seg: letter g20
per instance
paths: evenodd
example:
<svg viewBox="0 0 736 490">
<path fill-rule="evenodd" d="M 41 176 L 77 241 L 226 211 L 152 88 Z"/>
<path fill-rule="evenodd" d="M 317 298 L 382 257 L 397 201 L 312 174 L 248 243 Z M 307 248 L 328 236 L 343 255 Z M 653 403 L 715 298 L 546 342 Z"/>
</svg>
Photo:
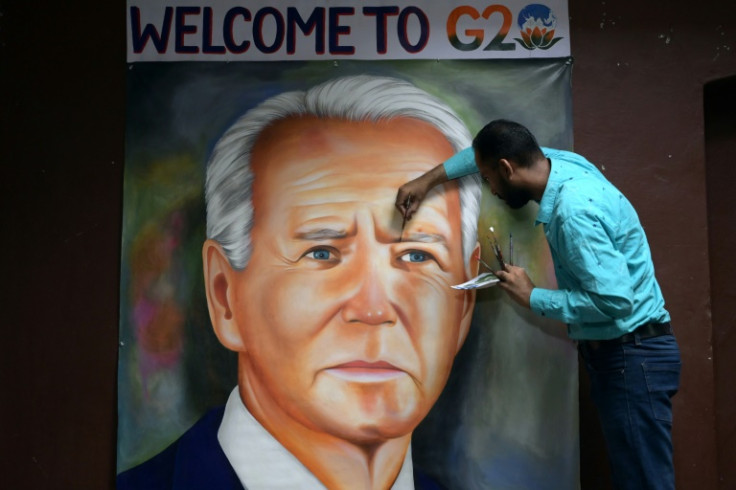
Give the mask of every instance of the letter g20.
<svg viewBox="0 0 736 490">
<path fill-rule="evenodd" d="M 489 19 L 492 15 L 497 13 L 503 16 L 503 20 L 502 25 L 493 38 L 483 49 L 485 51 L 507 51 L 516 49 L 515 43 L 504 43 L 503 41 L 508 34 L 513 21 L 511 12 L 505 5 L 494 4 L 485 8 L 481 15 L 474 7 L 466 6 L 460 6 L 454 9 L 448 17 L 446 26 L 448 38 L 453 47 L 461 51 L 472 51 L 477 49 L 483 44 L 485 33 L 485 29 L 466 29 L 464 35 L 473 39 L 471 42 L 465 43 L 461 42 L 457 34 L 457 24 L 462 16 L 467 15 L 476 20 L 480 18 Z"/>
</svg>

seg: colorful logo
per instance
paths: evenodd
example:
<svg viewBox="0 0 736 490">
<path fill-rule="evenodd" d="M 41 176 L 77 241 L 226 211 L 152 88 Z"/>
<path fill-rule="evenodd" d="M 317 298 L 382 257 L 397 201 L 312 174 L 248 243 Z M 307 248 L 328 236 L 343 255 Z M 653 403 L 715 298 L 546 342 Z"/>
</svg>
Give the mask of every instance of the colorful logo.
<svg viewBox="0 0 736 490">
<path fill-rule="evenodd" d="M 543 50 L 547 50 L 563 38 L 561 37 L 554 38 L 555 29 L 557 22 L 556 18 L 549 7 L 539 4 L 529 4 L 520 11 L 517 22 L 520 28 L 521 39 L 515 38 L 518 43 L 527 50 L 533 50 L 538 48 Z"/>
</svg>

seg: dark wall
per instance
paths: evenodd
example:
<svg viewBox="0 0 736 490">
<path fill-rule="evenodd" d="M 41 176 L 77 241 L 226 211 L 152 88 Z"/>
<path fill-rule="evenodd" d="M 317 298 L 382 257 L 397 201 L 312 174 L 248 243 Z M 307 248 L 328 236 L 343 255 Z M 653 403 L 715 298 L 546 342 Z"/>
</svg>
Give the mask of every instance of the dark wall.
<svg viewBox="0 0 736 490">
<path fill-rule="evenodd" d="M 124 4 L 120 2 L 31 2 L 0 0 L 0 150 L 2 210 L 2 331 L 5 338 L 0 351 L 0 470 L 4 489 L 112 489 L 115 464 L 117 327 L 124 119 L 125 56 Z"/>
<path fill-rule="evenodd" d="M 683 368 L 680 393 L 674 399 L 674 442 L 678 489 L 713 489 L 719 487 L 715 439 L 714 376 L 712 341 L 706 196 L 703 87 L 710 80 L 736 74 L 736 2 L 711 0 L 696 2 L 670 1 L 608 1 L 570 0 L 572 50 L 575 61 L 573 72 L 573 104 L 575 148 L 594 162 L 605 165 L 607 175 L 634 203 L 647 232 L 656 268 L 682 352 Z M 582 487 L 596 489 L 609 488 L 602 480 L 608 470 L 600 446 L 599 434 L 585 391 L 586 381 L 582 375 L 581 412 Z M 722 488 L 736 488 L 734 480 Z"/>
<path fill-rule="evenodd" d="M 114 479 L 117 328 L 124 122 L 125 44 L 125 2 L 30 2 L 0 0 L 0 160 L 2 175 L 3 329 L 6 338 L 0 353 L 0 468 L 6 488 L 112 488 Z M 716 489 L 718 478 L 714 386 L 705 167 L 703 84 L 736 73 L 736 4 L 731 1 L 601 1 L 571 0 L 575 148 L 606 169 L 607 174 L 637 206 L 651 243 L 657 270 L 682 348 L 684 364 L 681 393 L 675 398 L 675 446 L 679 488 Z M 586 399 L 586 381 L 583 375 L 581 401 L 582 488 L 606 489 L 605 455 L 593 412 Z"/>
<path fill-rule="evenodd" d="M 732 255 L 736 247 L 736 194 L 733 189 L 736 177 L 736 75 L 708 83 L 705 88 L 705 118 L 707 197 L 713 333 L 713 344 L 715 371 L 715 406 L 718 458 L 722 489 L 736 488 L 736 391 L 733 387 L 733 375 L 736 371 L 736 287 L 733 282 L 736 275 L 736 262 Z"/>
</svg>

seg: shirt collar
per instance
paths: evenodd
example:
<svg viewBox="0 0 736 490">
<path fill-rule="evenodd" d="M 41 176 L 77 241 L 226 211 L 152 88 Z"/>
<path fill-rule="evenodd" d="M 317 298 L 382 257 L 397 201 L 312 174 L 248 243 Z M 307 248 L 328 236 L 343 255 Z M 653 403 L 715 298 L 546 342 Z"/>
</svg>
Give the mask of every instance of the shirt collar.
<svg viewBox="0 0 736 490">
<path fill-rule="evenodd" d="M 550 171 L 547 183 L 542 198 L 539 203 L 539 208 L 536 219 L 535 225 L 549 223 L 552 215 L 559 190 L 561 186 L 561 182 L 566 179 L 566 168 L 562 160 L 554 159 L 548 156 L 550 163 Z"/>
<path fill-rule="evenodd" d="M 243 403 L 237 387 L 231 393 L 227 402 L 223 419 L 218 431 L 218 440 L 225 454 L 245 489 L 250 490 L 292 490 L 296 488 L 303 490 L 324 490 L 325 486 L 291 453 L 278 442 L 250 413 Z M 391 490 L 414 490 L 411 447 L 409 447 L 399 474 Z"/>
</svg>

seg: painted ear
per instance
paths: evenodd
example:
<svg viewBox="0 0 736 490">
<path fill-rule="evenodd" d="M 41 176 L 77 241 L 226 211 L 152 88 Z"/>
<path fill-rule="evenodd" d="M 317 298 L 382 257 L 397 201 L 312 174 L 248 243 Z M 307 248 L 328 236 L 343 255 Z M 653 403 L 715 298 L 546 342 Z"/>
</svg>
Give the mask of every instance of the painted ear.
<svg viewBox="0 0 736 490">
<path fill-rule="evenodd" d="M 234 351 L 245 351 L 244 343 L 234 315 L 234 291 L 233 287 L 236 271 L 232 269 L 220 244 L 208 238 L 204 243 L 202 253 L 206 294 L 210 318 L 216 335 L 221 343 L 227 348 Z"/>
<path fill-rule="evenodd" d="M 470 280 L 478 275 L 480 268 L 481 250 L 481 246 L 479 242 L 476 242 L 475 246 L 466 266 L 465 272 L 466 276 L 466 280 Z"/>
<path fill-rule="evenodd" d="M 458 340 L 456 348 L 456 353 L 460 350 L 468 334 L 475 305 L 476 293 L 474 288 L 469 290 L 464 290 L 463 303 L 463 309 L 460 326 L 458 334 Z M 466 281 L 477 276 L 479 272 L 480 257 L 481 249 L 480 243 L 477 242 L 466 267 Z"/>
</svg>

